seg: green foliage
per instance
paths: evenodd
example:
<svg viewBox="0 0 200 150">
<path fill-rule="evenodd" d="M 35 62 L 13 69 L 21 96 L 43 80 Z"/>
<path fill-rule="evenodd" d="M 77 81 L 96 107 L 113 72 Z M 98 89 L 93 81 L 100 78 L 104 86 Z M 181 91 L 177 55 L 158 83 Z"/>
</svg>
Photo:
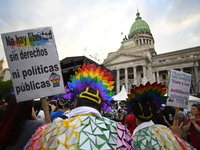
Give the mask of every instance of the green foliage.
<svg viewBox="0 0 200 150">
<path fill-rule="evenodd" d="M 12 81 L 10 80 L 6 81 L 0 81 L 0 92 L 1 90 L 4 94 L 4 99 L 7 95 L 11 94 L 12 90 L 13 91 Z"/>
</svg>

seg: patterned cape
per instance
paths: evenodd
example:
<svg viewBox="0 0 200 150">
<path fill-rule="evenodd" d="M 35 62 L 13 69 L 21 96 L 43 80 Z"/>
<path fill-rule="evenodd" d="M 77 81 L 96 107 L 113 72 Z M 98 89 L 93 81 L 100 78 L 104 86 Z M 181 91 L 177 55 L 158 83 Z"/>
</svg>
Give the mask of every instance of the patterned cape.
<svg viewBox="0 0 200 150">
<path fill-rule="evenodd" d="M 67 120 L 61 122 L 48 124 L 49 125 L 40 127 L 32 137 L 24 148 L 26 150 L 36 150 L 40 149 L 43 150 L 47 149 L 58 150 L 81 150 L 85 149 L 90 150 L 104 150 L 108 149 L 113 150 L 114 149 L 130 150 L 135 149 L 131 134 L 127 128 L 120 123 L 117 123 L 107 118 L 98 118 L 93 116 L 87 115 L 78 115 L 80 116 L 75 116 Z"/>
<path fill-rule="evenodd" d="M 189 144 L 180 138 L 169 129 L 165 126 L 161 125 L 152 125 L 150 126 L 139 130 L 139 131 L 132 135 L 133 136 L 133 140 L 135 144 L 137 150 L 163 150 L 167 149 L 172 150 L 189 150 L 196 149 Z"/>
</svg>

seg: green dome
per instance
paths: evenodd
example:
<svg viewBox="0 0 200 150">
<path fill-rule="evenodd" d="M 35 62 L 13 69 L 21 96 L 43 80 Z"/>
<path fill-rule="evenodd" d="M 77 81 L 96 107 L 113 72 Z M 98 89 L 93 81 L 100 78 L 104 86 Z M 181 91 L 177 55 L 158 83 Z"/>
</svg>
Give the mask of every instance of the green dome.
<svg viewBox="0 0 200 150">
<path fill-rule="evenodd" d="M 136 15 L 137 17 L 135 20 L 135 21 L 131 27 L 129 34 L 130 36 L 134 36 L 132 35 L 138 32 L 141 32 L 142 31 L 151 33 L 150 29 L 148 24 L 143 20 L 142 19 L 140 16 L 140 14 L 138 11 Z"/>
</svg>

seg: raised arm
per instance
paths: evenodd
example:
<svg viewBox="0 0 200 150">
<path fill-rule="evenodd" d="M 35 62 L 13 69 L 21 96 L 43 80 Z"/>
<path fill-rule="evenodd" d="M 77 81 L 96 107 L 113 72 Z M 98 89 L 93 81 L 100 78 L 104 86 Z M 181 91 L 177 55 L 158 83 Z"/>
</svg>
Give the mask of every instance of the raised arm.
<svg viewBox="0 0 200 150">
<path fill-rule="evenodd" d="M 200 128 L 198 124 L 197 125 L 195 116 L 191 116 L 190 121 L 191 119 L 191 122 L 199 133 L 200 133 Z"/>
<path fill-rule="evenodd" d="M 191 120 L 189 120 L 188 124 L 183 127 L 183 131 L 185 132 L 189 132 L 189 130 L 191 126 L 192 122 L 191 124 Z"/>
</svg>

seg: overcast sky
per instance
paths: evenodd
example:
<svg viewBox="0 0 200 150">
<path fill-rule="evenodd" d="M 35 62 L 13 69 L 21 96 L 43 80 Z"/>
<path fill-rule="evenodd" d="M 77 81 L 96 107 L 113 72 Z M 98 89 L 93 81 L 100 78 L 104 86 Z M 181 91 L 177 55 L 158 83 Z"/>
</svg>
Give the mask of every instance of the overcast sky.
<svg viewBox="0 0 200 150">
<path fill-rule="evenodd" d="M 53 29 L 60 61 L 66 57 L 83 55 L 85 47 L 86 49 L 85 55 L 89 52 L 96 54 L 105 59 L 108 53 L 117 51 L 120 47 L 122 39 L 121 31 L 125 35 L 129 34 L 130 29 L 136 18 L 137 7 L 143 20 L 147 22 L 150 28 L 155 41 L 155 49 L 158 54 L 174 51 L 197 46 L 200 46 L 200 0 L 16 0 L 0 0 L 0 34 L 4 33 L 34 28 L 52 26 Z M 5 58 L 5 55 L 3 47 L 2 40 L 0 40 L 0 59 Z"/>
</svg>

